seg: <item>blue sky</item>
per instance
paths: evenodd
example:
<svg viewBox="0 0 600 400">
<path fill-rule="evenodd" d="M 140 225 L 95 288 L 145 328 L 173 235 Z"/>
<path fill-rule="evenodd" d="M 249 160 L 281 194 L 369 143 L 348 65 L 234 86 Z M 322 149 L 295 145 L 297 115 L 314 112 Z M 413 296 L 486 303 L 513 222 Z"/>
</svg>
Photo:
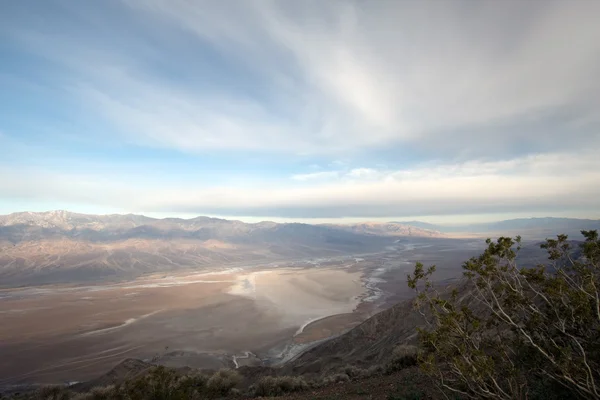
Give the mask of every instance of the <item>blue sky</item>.
<svg viewBox="0 0 600 400">
<path fill-rule="evenodd" d="M 419 219 L 442 222 L 473 221 L 544 215 L 600 218 L 600 159 L 600 28 L 597 23 L 600 1 L 447 1 L 441 2 L 355 1 L 258 1 L 111 0 L 94 2 L 33 0 L 0 2 L 0 213 L 62 209 L 95 213 L 132 212 L 160 216 L 216 215 L 251 220 L 265 219 L 301 221 Z"/>
</svg>

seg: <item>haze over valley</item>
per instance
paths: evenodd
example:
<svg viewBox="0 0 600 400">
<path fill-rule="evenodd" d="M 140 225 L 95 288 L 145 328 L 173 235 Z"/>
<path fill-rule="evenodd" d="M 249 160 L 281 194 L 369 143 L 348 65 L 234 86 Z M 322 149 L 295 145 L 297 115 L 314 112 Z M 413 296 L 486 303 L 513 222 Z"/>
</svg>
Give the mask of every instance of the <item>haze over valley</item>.
<svg viewBox="0 0 600 400">
<path fill-rule="evenodd" d="M 289 393 L 294 399 L 437 399 L 434 388 L 447 397 L 558 400 L 578 395 L 600 399 L 599 308 L 600 156 L 600 1 L 445 0 L 441 1 L 277 0 L 243 1 L 135 0 L 0 0 L 0 398 L 7 392 L 19 400 L 159 399 L 164 400 L 267 397 Z"/>
<path fill-rule="evenodd" d="M 376 223 L 311 225 L 264 222 L 249 224 L 238 221 L 201 217 L 190 219 L 157 219 L 136 215 L 90 215 L 53 211 L 42 213 L 19 213 L 0 216 L 0 312 L 3 322 L 0 332 L 0 382 L 5 385 L 92 379 L 127 357 L 149 360 L 170 366 L 188 366 L 214 369 L 244 365 L 280 365 L 326 339 L 342 334 L 379 311 L 410 297 L 405 281 L 417 260 L 437 265 L 439 284 L 444 285 L 460 277 L 461 262 L 478 253 L 484 246 L 483 238 L 475 234 L 462 238 L 404 223 Z M 526 240 L 522 260 L 532 266 L 542 253 L 536 247 L 539 240 L 534 237 Z M 547 227 L 548 220 L 530 220 L 539 229 Z"/>
</svg>

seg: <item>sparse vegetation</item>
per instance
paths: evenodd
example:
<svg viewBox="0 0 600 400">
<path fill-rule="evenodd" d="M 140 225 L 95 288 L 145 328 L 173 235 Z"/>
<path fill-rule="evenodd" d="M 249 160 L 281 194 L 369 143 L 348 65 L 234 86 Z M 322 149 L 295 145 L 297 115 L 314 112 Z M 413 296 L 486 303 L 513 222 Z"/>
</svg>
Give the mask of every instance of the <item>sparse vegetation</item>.
<svg viewBox="0 0 600 400">
<path fill-rule="evenodd" d="M 308 383 L 301 377 L 284 376 L 276 377 L 266 376 L 261 378 L 254 386 L 251 391 L 252 395 L 261 397 L 270 396 L 279 396 L 288 393 L 304 391 L 308 389 L 309 387 Z"/>
<path fill-rule="evenodd" d="M 415 346 L 405 345 L 398 345 L 393 350 L 391 359 L 387 363 L 385 368 L 385 372 L 389 374 L 400 370 L 417 364 L 417 349 Z"/>
<path fill-rule="evenodd" d="M 119 393 L 116 389 L 114 385 L 103 387 L 95 387 L 88 393 L 77 394 L 72 397 L 71 396 L 71 400 L 111 400 L 115 399 L 120 398 Z"/>
<path fill-rule="evenodd" d="M 236 371 L 224 369 L 217 372 L 210 377 L 206 383 L 207 392 L 211 395 L 216 397 L 221 396 L 225 396 L 233 389 L 240 384 L 242 379 L 240 375 Z"/>
<path fill-rule="evenodd" d="M 51 385 L 42 387 L 36 391 L 35 398 L 41 400 L 68 400 L 70 397 L 70 393 L 68 389 L 64 386 L 58 385 Z"/>
<path fill-rule="evenodd" d="M 514 239 L 502 237 L 495 242 L 488 239 L 488 248 L 478 257 L 474 257 L 464 264 L 464 274 L 468 284 L 465 292 L 453 291 L 450 296 L 444 296 L 437 291 L 430 279 L 435 270 L 434 266 L 427 269 L 419 262 L 408 281 L 409 286 L 417 291 L 416 306 L 425 318 L 427 327 L 419 331 L 421 348 L 420 363 L 424 370 L 435 377 L 444 391 L 469 398 L 510 399 L 541 398 L 600 398 L 600 243 L 597 231 L 582 231 L 585 241 L 575 250 L 565 234 L 548 240 L 541 247 L 547 250 L 550 262 L 530 269 L 519 268 L 516 260 L 521 244 L 520 236 Z"/>
<path fill-rule="evenodd" d="M 328 385 L 336 383 L 342 383 L 350 381 L 350 377 L 347 374 L 343 373 L 337 373 L 339 374 L 334 374 L 326 377 L 322 380 L 324 385 Z"/>
<path fill-rule="evenodd" d="M 32 394 L 14 397 L 35 400 L 175 400 L 198 399 L 214 399 L 242 393 L 236 388 L 243 378 L 234 370 L 219 370 L 209 377 L 196 373 L 181 375 L 176 370 L 160 366 L 158 366 L 139 377 L 128 380 L 121 384 L 102 387 L 96 387 L 86 393 L 76 393 L 63 386 L 50 386 L 44 387 Z"/>
</svg>

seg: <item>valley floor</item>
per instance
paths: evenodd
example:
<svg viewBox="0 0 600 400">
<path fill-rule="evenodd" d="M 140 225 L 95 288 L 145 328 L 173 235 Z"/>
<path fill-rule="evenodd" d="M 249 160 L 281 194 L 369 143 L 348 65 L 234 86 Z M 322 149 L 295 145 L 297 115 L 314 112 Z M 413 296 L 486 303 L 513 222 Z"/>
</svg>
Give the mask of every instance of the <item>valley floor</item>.
<svg viewBox="0 0 600 400">
<path fill-rule="evenodd" d="M 337 334 L 364 319 L 354 313 L 365 291 L 359 270 L 328 268 L 285 268 L 248 272 L 233 271 L 198 275 L 151 278 L 119 285 L 70 288 L 66 287 L 17 289 L 4 292 L 0 310 L 3 323 L 0 327 L 0 383 L 51 382 L 79 381 L 93 378 L 127 357 L 146 359 L 158 358 L 160 363 L 171 366 L 188 366 L 200 368 L 217 368 L 251 364 L 258 359 L 276 361 L 280 358 L 293 357 L 305 344 Z M 323 317 L 340 316 L 319 322 Z"/>
<path fill-rule="evenodd" d="M 406 285 L 406 274 L 411 272 L 416 260 L 437 264 L 440 279 L 449 279 L 459 275 L 459 263 L 478 251 L 479 242 L 464 241 L 429 239 L 403 239 L 382 253 L 314 259 L 242 268 L 149 275 L 132 281 L 104 285 L 76 286 L 53 285 L 0 290 L 0 387 L 36 383 L 60 383 L 90 380 L 109 370 L 126 358 L 136 358 L 171 367 L 217 368 L 259 365 L 277 365 L 290 360 L 311 346 L 349 330 L 375 313 L 412 296 Z"/>
</svg>

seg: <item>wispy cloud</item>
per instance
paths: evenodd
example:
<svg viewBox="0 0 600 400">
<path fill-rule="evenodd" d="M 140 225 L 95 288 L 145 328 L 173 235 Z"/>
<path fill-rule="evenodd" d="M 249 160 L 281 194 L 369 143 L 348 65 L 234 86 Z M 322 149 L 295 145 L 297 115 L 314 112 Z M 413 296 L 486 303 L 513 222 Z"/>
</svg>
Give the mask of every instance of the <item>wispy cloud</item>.
<svg viewBox="0 0 600 400">
<path fill-rule="evenodd" d="M 339 171 L 320 171 L 322 172 L 317 172 L 302 174 L 297 174 L 292 176 L 292 179 L 298 181 L 306 181 L 321 180 L 325 180 L 339 177 Z"/>
<path fill-rule="evenodd" d="M 521 2 L 481 2 L 467 14 L 461 1 L 438 3 L 381 2 L 368 6 L 348 1 L 312 2 L 272 2 L 246 3 L 149 0 L 145 2 L 126 2 L 132 19 L 152 18 L 156 26 L 136 24 L 140 34 L 119 39 L 103 26 L 92 44 L 73 39 L 73 31 L 48 35 L 52 25 L 28 26 L 36 33 L 24 32 L 25 44 L 68 66 L 74 73 L 70 84 L 78 98 L 141 143 L 193 151 L 208 149 L 238 149 L 328 153 L 404 143 L 420 146 L 446 148 L 455 153 L 458 148 L 490 154 L 511 149 L 521 141 L 546 140 L 545 146 L 560 148 L 560 136 L 568 132 L 571 142 L 579 143 L 592 133 L 583 129 L 574 132 L 565 125 L 567 120 L 587 118 L 600 107 L 600 84 L 595 78 L 600 69 L 600 33 L 594 17 L 600 12 L 599 3 L 551 1 L 525 5 Z M 172 43 L 167 38 L 155 45 L 147 29 L 155 29 L 192 46 L 188 49 L 179 47 L 171 64 L 182 63 L 204 66 L 198 73 L 214 74 L 214 69 L 234 65 L 245 73 L 228 79 L 256 79 L 261 92 L 240 91 L 237 84 L 227 85 L 222 75 L 215 84 L 196 77 L 185 83 L 154 71 L 153 53 L 161 54 Z M 100 23 L 92 17 L 94 9 L 78 6 L 80 19 Z M 547 113 L 563 113 L 565 120 L 546 124 Z M 543 126 L 544 132 L 526 132 L 511 125 Z M 501 127 L 501 133 L 479 134 L 492 126 Z M 176 71 L 188 75 L 191 71 L 180 66 Z M 248 81 L 237 82 L 248 89 Z M 109 39 L 115 49 L 107 49 Z"/>
<path fill-rule="evenodd" d="M 595 155 L 600 147 L 600 30 L 597 25 L 600 2 L 551 0 L 542 2 L 456 0 L 440 2 L 356 1 L 334 0 L 329 1 L 191 2 L 184 0 L 113 1 L 107 2 L 8 3 L 0 5 L 0 58 L 10 61 L 0 64 L 0 137 L 3 142 L 18 143 L 21 150 L 0 163 L 1 198 L 64 201 L 157 212 L 175 211 L 237 215 L 312 216 L 410 215 L 570 208 L 593 209 L 598 166 Z M 221 185 L 171 178 L 164 175 L 119 177 L 112 166 L 119 146 L 131 165 L 154 156 L 175 178 L 197 168 L 223 175 L 220 160 L 244 159 L 243 166 L 231 167 Z M 101 164 L 93 173 L 73 174 L 82 146 Z M 48 153 L 27 154 L 27 146 L 36 146 L 42 140 Z M 188 166 L 171 167 L 177 157 L 194 160 Z M 246 171 L 247 164 L 261 165 L 261 172 Z"/>
<path fill-rule="evenodd" d="M 468 162 L 461 165 L 440 165 L 408 170 L 376 171 L 379 179 L 373 179 L 371 169 L 367 175 L 354 171 L 332 174 L 320 185 L 298 185 L 288 182 L 261 180 L 233 187 L 165 183 L 158 187 L 137 177 L 138 184 L 132 185 L 128 182 L 136 182 L 136 177 L 130 177 L 125 181 L 119 177 L 42 174 L 38 171 L 26 171 L 18 178 L 1 170 L 0 191 L 22 199 L 51 200 L 60 199 L 71 202 L 80 202 L 142 212 L 176 212 L 246 216 L 311 218 L 309 217 L 373 217 L 497 213 L 578 210 L 597 211 L 597 200 L 600 190 L 597 184 L 600 180 L 600 164 L 595 154 L 588 152 L 575 157 L 567 154 L 555 154 L 535 156 L 498 162 Z M 570 165 L 570 171 L 565 170 L 564 165 Z"/>
</svg>

